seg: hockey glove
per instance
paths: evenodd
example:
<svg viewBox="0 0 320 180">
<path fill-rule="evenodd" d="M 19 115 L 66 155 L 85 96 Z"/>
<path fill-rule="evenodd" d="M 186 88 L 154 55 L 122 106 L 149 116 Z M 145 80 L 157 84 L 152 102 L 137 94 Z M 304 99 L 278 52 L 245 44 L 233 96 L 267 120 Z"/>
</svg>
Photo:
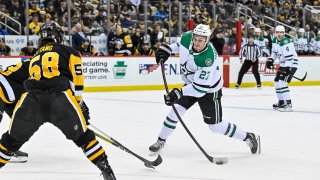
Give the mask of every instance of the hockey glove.
<svg viewBox="0 0 320 180">
<path fill-rule="evenodd" d="M 89 109 L 85 102 L 82 100 L 79 104 L 81 108 L 83 114 L 86 121 L 86 124 L 89 125 L 90 125 L 89 120 L 90 120 L 90 116 Z"/>
<path fill-rule="evenodd" d="M 156 51 L 155 55 L 156 59 L 156 62 L 159 66 L 161 59 L 163 62 L 163 63 L 169 58 L 172 52 L 172 49 L 170 48 L 171 47 L 165 44 L 162 44 Z"/>
<path fill-rule="evenodd" d="M 274 64 L 274 60 L 271 58 L 267 58 L 266 65 L 266 66 L 268 69 L 272 69 L 274 67 L 273 62 Z"/>
<path fill-rule="evenodd" d="M 170 106 L 177 100 L 182 97 L 182 93 L 178 88 L 174 88 L 174 89 L 170 91 L 167 95 L 164 95 L 164 100 L 166 105 Z"/>
<path fill-rule="evenodd" d="M 280 69 L 280 73 L 281 73 L 285 76 L 286 76 L 290 75 L 291 71 L 291 67 L 283 67 L 281 68 Z"/>
</svg>

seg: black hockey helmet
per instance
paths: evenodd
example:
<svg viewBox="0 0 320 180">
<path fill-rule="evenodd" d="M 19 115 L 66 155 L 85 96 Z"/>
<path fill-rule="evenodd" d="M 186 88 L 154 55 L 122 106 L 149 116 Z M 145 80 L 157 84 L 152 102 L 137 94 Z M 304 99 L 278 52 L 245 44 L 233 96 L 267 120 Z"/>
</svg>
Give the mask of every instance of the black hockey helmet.
<svg viewBox="0 0 320 180">
<path fill-rule="evenodd" d="M 59 25 L 58 24 L 54 22 L 49 22 L 51 23 L 46 23 L 41 26 L 40 33 L 39 43 L 39 47 L 40 47 L 48 43 L 61 43 L 63 40 L 63 32 Z"/>
</svg>

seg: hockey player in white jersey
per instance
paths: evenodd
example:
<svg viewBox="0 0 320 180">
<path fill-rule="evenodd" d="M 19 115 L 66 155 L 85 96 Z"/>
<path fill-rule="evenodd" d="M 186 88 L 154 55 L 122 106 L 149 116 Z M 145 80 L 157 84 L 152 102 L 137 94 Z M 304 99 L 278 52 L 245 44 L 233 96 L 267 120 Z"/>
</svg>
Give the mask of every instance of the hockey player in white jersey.
<svg viewBox="0 0 320 180">
<path fill-rule="evenodd" d="M 267 59 L 266 66 L 270 69 L 274 69 L 274 61 L 279 58 L 280 63 L 280 67 L 277 72 L 274 80 L 274 84 L 278 100 L 277 104 L 273 104 L 273 108 L 282 112 L 292 111 L 292 104 L 290 95 L 290 91 L 287 84 L 291 82 L 292 77 L 296 71 L 298 66 L 298 56 L 296 52 L 293 44 L 289 38 L 285 37 L 285 29 L 283 25 L 278 25 L 275 30 L 276 34 L 272 42 L 272 50 L 271 57 Z"/>
<path fill-rule="evenodd" d="M 306 55 L 308 52 L 308 39 L 306 35 L 305 37 L 305 30 L 303 28 L 299 28 L 297 37 L 294 43 L 295 47 L 295 49 L 299 55 Z"/>
<path fill-rule="evenodd" d="M 261 51 L 263 57 L 264 56 L 268 55 L 268 56 L 271 54 L 267 51 L 269 50 L 267 46 L 266 45 L 266 41 L 268 41 L 268 39 L 267 39 L 262 36 L 262 32 L 260 28 L 255 28 L 254 31 L 254 44 L 257 44 L 259 47 Z"/>
<path fill-rule="evenodd" d="M 176 43 L 171 44 L 170 46 L 163 44 L 156 52 L 156 61 L 158 65 L 162 59 L 164 63 L 172 53 L 180 53 L 180 62 L 182 74 L 182 80 L 186 83 L 181 89 L 175 88 L 165 95 L 165 101 L 166 105 L 170 106 L 174 104 L 180 116 L 183 116 L 188 109 L 196 103 L 198 103 L 202 112 L 203 119 L 206 124 L 208 124 L 208 128 L 213 132 L 244 141 L 249 145 L 252 154 L 260 153 L 260 140 L 259 136 L 252 133 L 246 132 L 237 126 L 222 119 L 222 108 L 221 103 L 223 80 L 219 68 L 218 54 L 211 43 L 209 43 L 211 32 L 210 27 L 207 25 L 199 24 L 194 30 L 183 33 Z M 152 154 L 156 154 L 165 146 L 166 140 L 174 131 L 179 120 L 172 108 L 163 123 L 163 126 L 156 142 L 148 148 Z"/>
<path fill-rule="evenodd" d="M 311 39 L 309 46 L 309 53 L 312 55 L 320 55 L 320 30 L 317 32 L 317 36 L 316 37 Z"/>
</svg>

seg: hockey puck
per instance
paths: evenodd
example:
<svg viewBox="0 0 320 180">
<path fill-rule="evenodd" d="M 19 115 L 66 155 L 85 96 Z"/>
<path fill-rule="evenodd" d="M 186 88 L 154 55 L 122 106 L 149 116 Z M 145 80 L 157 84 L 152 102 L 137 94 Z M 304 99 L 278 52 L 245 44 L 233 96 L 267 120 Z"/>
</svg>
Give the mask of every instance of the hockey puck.
<svg viewBox="0 0 320 180">
<path fill-rule="evenodd" d="M 223 161 L 220 161 L 215 163 L 218 165 L 223 165 L 224 164 Z"/>
</svg>

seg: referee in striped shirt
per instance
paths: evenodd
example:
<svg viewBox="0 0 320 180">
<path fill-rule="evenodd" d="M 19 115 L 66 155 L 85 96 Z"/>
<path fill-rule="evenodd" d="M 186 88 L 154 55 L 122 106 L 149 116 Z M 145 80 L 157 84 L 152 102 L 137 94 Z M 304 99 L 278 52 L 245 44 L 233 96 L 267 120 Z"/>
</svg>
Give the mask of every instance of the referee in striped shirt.
<svg viewBox="0 0 320 180">
<path fill-rule="evenodd" d="M 247 73 L 250 68 L 251 66 L 252 68 L 252 72 L 256 80 L 258 89 L 259 88 L 261 88 L 261 84 L 260 75 L 258 71 L 258 65 L 259 65 L 258 61 L 260 56 L 261 56 L 261 52 L 260 48 L 256 43 L 255 45 L 253 36 L 249 36 L 248 41 L 248 43 L 243 46 L 242 47 L 239 54 L 240 58 L 240 62 L 242 63 L 242 66 L 239 72 L 237 84 L 234 86 L 238 89 L 241 84 L 242 80 L 245 73 Z M 244 60 L 243 62 L 243 58 L 245 58 Z"/>
</svg>

